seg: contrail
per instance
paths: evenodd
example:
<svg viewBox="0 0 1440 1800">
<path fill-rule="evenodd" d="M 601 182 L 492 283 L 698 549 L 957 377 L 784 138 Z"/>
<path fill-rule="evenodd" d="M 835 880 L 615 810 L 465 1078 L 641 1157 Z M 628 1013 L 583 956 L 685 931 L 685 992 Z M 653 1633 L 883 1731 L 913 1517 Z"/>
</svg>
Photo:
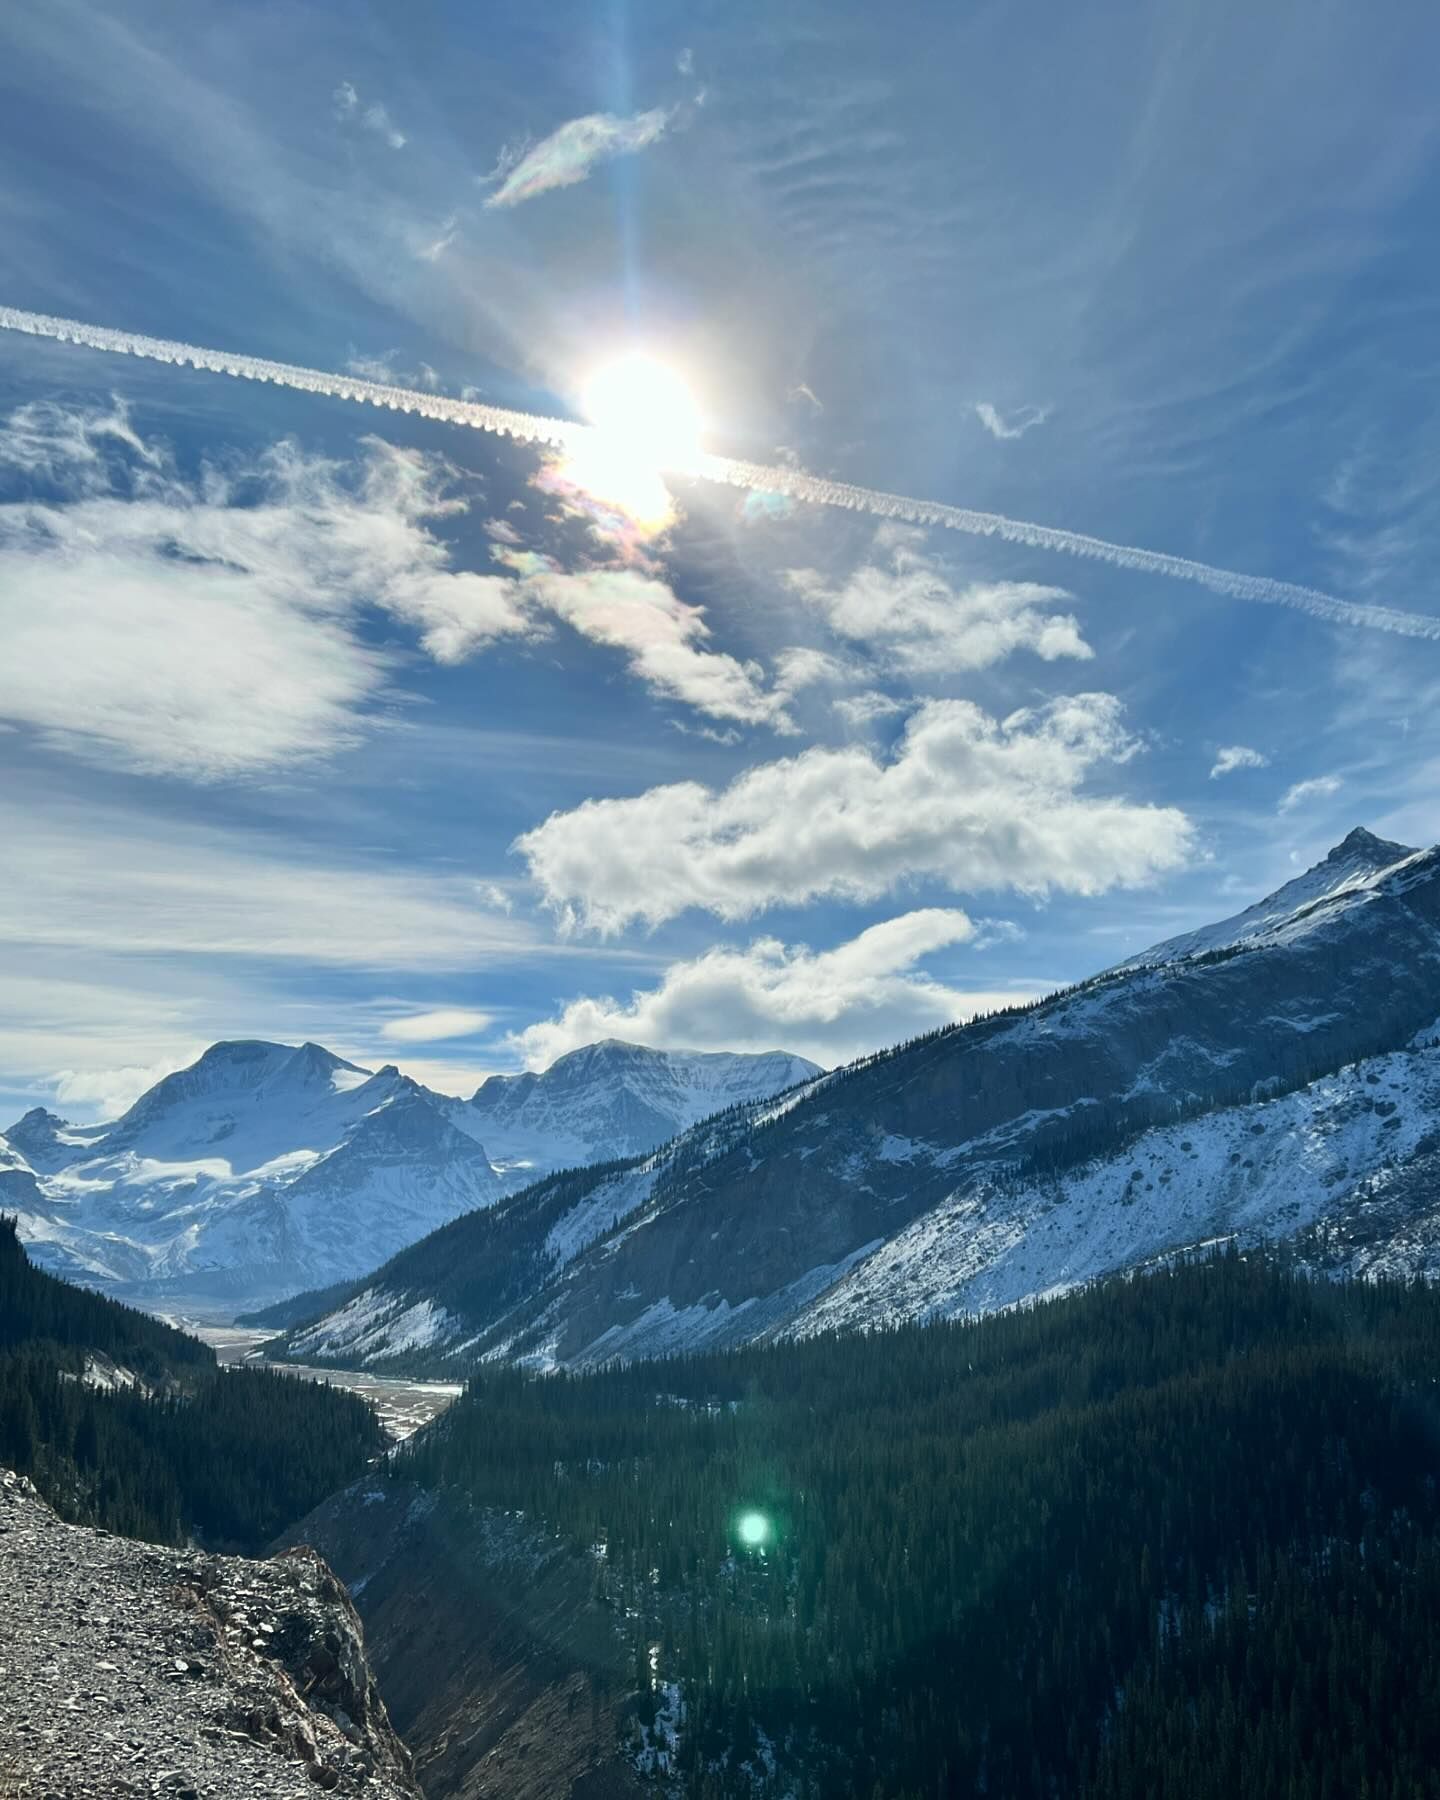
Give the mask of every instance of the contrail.
<svg viewBox="0 0 1440 1800">
<path fill-rule="evenodd" d="M 1189 582 L 1229 598 L 1290 608 L 1327 621 L 1429 640 L 1440 640 L 1440 617 L 1347 601 L 1314 588 L 1228 570 L 1188 559 L 992 513 L 927 501 L 821 478 L 791 469 L 706 454 L 692 473 L 710 481 L 755 491 L 776 493 L 811 504 L 847 509 L 1102 562 L 1121 569 Z M 593 428 L 570 421 L 475 403 L 343 375 L 99 327 L 70 320 L 0 306 L 0 329 L 262 382 L 420 416 L 569 451 L 593 438 Z"/>
</svg>

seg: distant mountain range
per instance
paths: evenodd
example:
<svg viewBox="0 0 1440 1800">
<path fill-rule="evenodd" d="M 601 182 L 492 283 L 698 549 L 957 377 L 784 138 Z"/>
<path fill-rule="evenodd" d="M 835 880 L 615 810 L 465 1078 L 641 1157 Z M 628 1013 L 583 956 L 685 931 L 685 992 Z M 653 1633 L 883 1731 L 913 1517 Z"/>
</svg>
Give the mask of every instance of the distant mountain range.
<svg viewBox="0 0 1440 1800">
<path fill-rule="evenodd" d="M 561 1366 L 1001 1307 L 1217 1237 L 1304 1238 L 1318 1264 L 1357 1271 L 1440 1272 L 1440 850 L 1414 850 L 1356 830 L 1315 868 L 1233 919 L 1174 940 L 1038 1004 L 944 1030 L 693 1126 L 657 1152 L 547 1179 L 440 1230 L 340 1294 L 325 1296 L 287 1340 L 292 1355 L 451 1372 L 489 1354 Z"/>
<path fill-rule="evenodd" d="M 432 1092 L 388 1065 L 373 1073 L 308 1042 L 299 1048 L 253 1040 L 215 1044 L 192 1066 L 161 1080 L 115 1122 L 77 1127 L 42 1109 L 32 1110 L 0 1137 L 0 1209 L 14 1214 L 35 1259 L 53 1271 L 142 1303 L 225 1313 L 356 1276 L 452 1218 L 497 1201 L 506 1190 L 557 1167 L 647 1151 L 716 1109 L 769 1095 L 819 1071 L 793 1056 L 661 1052 L 609 1041 L 564 1057 L 542 1075 L 491 1078 L 469 1102 Z M 493 1166 L 485 1140 L 501 1146 Z"/>
</svg>

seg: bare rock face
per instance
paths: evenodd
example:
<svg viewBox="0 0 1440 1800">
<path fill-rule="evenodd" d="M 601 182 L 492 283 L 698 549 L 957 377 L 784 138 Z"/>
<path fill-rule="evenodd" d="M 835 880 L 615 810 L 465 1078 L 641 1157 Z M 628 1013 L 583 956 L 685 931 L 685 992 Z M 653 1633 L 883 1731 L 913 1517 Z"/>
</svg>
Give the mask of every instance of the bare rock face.
<svg viewBox="0 0 1440 1800">
<path fill-rule="evenodd" d="M 419 1800 L 408 1753 L 392 1729 L 366 1658 L 360 1623 L 345 1591 L 318 1554 L 302 1547 L 266 1563 L 149 1545 L 62 1523 L 25 1478 L 0 1470 L 0 1793 L 73 1800 L 308 1800 L 320 1793 L 366 1796 L 366 1800 Z"/>
<path fill-rule="evenodd" d="M 634 1703 L 634 1670 L 619 1618 L 593 1598 L 594 1558 L 571 1550 L 527 1520 L 471 1508 L 456 1496 L 437 1495 L 400 1482 L 366 1479 L 331 1497 L 285 1535 L 317 1545 L 349 1584 L 364 1618 L 374 1663 L 395 1718 L 410 1744 L 426 1794 L 448 1800 L 636 1800 L 655 1789 L 641 1780 L 625 1747 Z"/>
</svg>

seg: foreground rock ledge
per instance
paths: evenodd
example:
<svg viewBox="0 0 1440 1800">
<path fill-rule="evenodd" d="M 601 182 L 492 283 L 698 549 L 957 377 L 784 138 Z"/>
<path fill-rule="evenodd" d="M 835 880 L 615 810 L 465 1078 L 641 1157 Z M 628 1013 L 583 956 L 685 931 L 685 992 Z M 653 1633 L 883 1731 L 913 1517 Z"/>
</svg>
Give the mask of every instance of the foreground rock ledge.
<svg viewBox="0 0 1440 1800">
<path fill-rule="evenodd" d="M 419 1800 L 407 1753 L 391 1726 L 365 1656 L 359 1621 L 344 1589 L 318 1555 L 303 1547 L 266 1562 L 151 1546 L 62 1522 L 24 1478 L 0 1469 L 0 1793 L 70 1800 L 149 1800 L 314 1800 L 319 1793 L 366 1796 L 366 1800 Z"/>
</svg>

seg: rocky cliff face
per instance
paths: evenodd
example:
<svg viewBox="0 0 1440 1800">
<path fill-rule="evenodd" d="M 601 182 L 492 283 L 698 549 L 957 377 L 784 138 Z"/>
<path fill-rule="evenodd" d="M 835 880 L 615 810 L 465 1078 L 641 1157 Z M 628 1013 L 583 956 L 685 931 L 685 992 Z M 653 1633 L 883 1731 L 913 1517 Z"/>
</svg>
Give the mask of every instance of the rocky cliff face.
<svg viewBox="0 0 1440 1800">
<path fill-rule="evenodd" d="M 290 1541 L 314 1544 L 348 1584 L 364 1620 L 375 1666 L 393 1718 L 415 1754 L 417 1774 L 427 1794 L 452 1800 L 637 1800 L 645 1792 L 621 1744 L 633 1700 L 633 1673 L 618 1620 L 592 1599 L 593 1563 L 515 1518 L 472 1511 L 463 1501 L 394 1482 L 362 1482 L 329 1500 L 287 1534 Z"/>
<path fill-rule="evenodd" d="M 386 1359 L 385 1320 L 427 1297 L 446 1315 L 427 1347 L 436 1367 L 491 1353 L 572 1365 L 752 1339 L 772 1333 L 1010 1303 L 1227 1231 L 1286 1237 L 1311 1224 L 1353 1237 L 1380 1184 L 1390 1205 L 1391 1236 L 1362 1233 L 1370 1262 L 1421 1267 L 1437 1200 L 1422 1177 L 1440 1122 L 1440 851 L 1412 851 L 1357 832 L 1299 881 L 1208 933 L 1192 934 L 1028 1010 L 950 1029 L 698 1127 L 649 1160 L 542 1185 L 407 1252 L 307 1334 L 306 1355 L 324 1355 L 362 1312 L 369 1360 Z"/>
<path fill-rule="evenodd" d="M 169 1550 L 62 1523 L 22 1477 L 0 1470 L 0 1793 L 96 1800 L 162 1795 L 165 1800 L 302 1800 L 326 1792 L 378 1800 L 420 1800 L 407 1752 L 392 1728 L 365 1655 L 359 1620 L 344 1590 L 314 1551 L 299 1549 L 266 1563 Z"/>
</svg>

